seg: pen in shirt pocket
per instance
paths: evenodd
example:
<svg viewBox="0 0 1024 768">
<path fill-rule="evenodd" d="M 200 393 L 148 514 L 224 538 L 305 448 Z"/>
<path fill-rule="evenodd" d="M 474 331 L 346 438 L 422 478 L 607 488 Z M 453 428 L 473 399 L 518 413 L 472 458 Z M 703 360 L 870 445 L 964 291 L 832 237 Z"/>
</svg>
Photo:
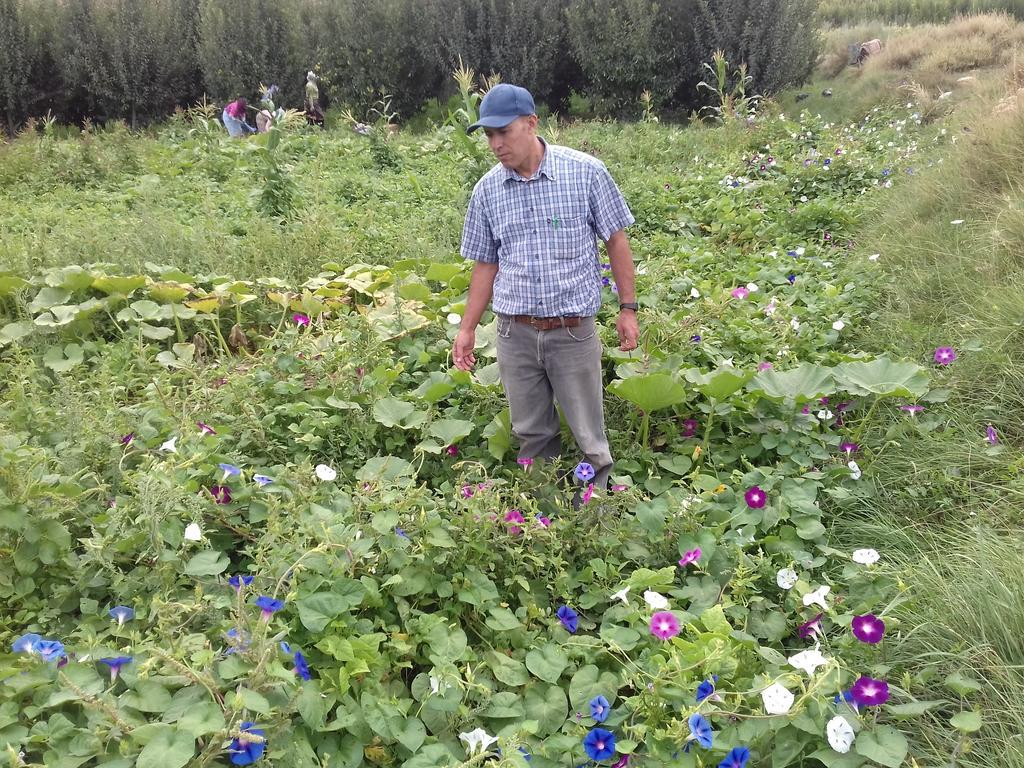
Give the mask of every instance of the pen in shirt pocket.
<svg viewBox="0 0 1024 768">
<path fill-rule="evenodd" d="M 557 215 L 548 218 L 548 220 L 554 230 L 558 229 L 560 225 L 560 221 Z"/>
</svg>

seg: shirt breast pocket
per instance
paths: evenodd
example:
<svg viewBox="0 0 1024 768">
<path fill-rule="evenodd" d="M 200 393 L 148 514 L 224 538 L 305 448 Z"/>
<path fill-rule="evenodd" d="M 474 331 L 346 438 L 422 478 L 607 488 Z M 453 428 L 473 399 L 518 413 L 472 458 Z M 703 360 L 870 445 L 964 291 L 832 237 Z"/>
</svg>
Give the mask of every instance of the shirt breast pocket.
<svg viewBox="0 0 1024 768">
<path fill-rule="evenodd" d="M 553 215 L 547 219 L 551 241 L 554 247 L 555 256 L 559 258 L 575 258 L 581 255 L 581 251 L 585 249 L 589 240 L 593 241 L 594 235 L 586 215 L 582 213 L 573 214 Z"/>
</svg>

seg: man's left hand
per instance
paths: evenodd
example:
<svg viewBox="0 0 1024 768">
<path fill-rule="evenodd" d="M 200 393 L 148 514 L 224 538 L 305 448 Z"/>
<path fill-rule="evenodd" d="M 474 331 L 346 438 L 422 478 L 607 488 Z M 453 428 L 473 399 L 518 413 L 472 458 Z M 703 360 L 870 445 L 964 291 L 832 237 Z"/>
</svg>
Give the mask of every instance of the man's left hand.
<svg viewBox="0 0 1024 768">
<path fill-rule="evenodd" d="M 637 317 L 635 312 L 631 310 L 623 310 L 619 313 L 616 325 L 617 331 L 620 341 L 620 345 L 619 349 L 622 351 L 630 351 L 637 348 L 639 336 L 639 330 Z"/>
</svg>

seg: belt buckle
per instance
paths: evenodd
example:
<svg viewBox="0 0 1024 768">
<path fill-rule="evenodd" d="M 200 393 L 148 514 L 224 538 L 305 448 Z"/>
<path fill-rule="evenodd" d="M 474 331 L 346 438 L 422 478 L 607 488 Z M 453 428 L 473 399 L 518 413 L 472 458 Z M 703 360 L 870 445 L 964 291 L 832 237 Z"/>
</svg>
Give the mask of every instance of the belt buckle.
<svg viewBox="0 0 1024 768">
<path fill-rule="evenodd" d="M 536 330 L 543 330 L 544 318 L 537 317 L 532 315 L 529 322 L 532 327 Z"/>
</svg>

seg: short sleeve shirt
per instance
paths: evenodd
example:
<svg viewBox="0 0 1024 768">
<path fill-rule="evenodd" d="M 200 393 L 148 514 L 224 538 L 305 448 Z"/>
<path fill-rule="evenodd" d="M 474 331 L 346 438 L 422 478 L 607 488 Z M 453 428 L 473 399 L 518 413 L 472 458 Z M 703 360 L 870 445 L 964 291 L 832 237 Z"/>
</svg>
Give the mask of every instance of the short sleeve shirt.
<svg viewBox="0 0 1024 768">
<path fill-rule="evenodd" d="M 475 185 L 464 224 L 461 252 L 466 259 L 499 265 L 493 288 L 492 309 L 499 314 L 541 316 L 595 316 L 601 304 L 601 281 L 597 237 L 605 241 L 635 221 L 622 195 L 604 164 L 590 155 L 564 147 L 546 144 L 543 160 L 530 180 L 498 163 Z"/>
</svg>

